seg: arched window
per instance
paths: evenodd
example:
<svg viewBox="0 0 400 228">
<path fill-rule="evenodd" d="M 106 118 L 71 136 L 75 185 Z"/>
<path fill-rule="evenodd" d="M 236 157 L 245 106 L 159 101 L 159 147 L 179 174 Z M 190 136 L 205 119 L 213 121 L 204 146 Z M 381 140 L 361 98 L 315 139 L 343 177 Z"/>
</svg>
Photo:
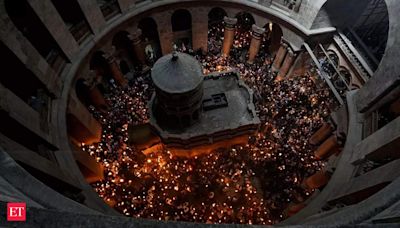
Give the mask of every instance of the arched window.
<svg viewBox="0 0 400 228">
<path fill-rule="evenodd" d="M 139 27 L 142 31 L 142 42 L 144 42 L 145 49 L 146 55 L 148 59 L 151 62 L 155 62 L 162 55 L 161 52 L 161 47 L 159 38 L 158 29 L 157 25 L 153 18 L 147 17 L 142 19 L 141 19 L 138 24 L 138 29 Z M 150 47 L 147 46 L 150 45 Z"/>
<path fill-rule="evenodd" d="M 276 53 L 278 50 L 279 49 L 283 34 L 281 27 L 278 24 L 271 22 L 264 26 L 266 32 L 265 36 L 268 41 L 269 45 L 269 52 L 272 54 Z"/>
</svg>

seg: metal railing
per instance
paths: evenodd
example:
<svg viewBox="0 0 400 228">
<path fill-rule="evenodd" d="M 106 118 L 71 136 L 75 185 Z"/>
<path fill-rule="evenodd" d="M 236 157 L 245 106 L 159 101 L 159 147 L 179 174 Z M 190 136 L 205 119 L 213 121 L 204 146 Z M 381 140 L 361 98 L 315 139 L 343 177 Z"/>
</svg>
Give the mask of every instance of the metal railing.
<svg viewBox="0 0 400 228">
<path fill-rule="evenodd" d="M 369 78 L 373 75 L 373 71 L 371 69 L 351 43 L 343 34 L 339 33 L 338 34 L 333 37 L 333 38 L 337 45 L 346 57 L 352 64 L 364 82 L 368 81 Z"/>
</svg>

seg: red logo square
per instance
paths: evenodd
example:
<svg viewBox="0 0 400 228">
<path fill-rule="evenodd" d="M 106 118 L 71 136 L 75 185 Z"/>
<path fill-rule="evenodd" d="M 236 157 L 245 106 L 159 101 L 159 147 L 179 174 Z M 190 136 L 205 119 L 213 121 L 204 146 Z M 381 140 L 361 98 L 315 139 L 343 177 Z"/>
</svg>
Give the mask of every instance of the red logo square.
<svg viewBox="0 0 400 228">
<path fill-rule="evenodd" d="M 7 203 L 7 221 L 26 221 L 26 203 Z"/>
</svg>

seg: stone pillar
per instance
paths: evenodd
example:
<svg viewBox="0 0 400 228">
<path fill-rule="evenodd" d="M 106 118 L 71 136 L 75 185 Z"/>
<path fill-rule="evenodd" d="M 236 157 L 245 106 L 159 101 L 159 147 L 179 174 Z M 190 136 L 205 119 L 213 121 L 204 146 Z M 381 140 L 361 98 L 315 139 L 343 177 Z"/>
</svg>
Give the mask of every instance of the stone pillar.
<svg viewBox="0 0 400 228">
<path fill-rule="evenodd" d="M 106 22 L 98 4 L 96 0 L 77 0 L 78 3 L 91 29 L 95 35 L 100 33 L 106 24 Z"/>
<path fill-rule="evenodd" d="M 70 61 L 78 51 L 79 53 L 79 45 L 74 38 L 66 26 L 63 20 L 54 6 L 50 0 L 28 0 L 29 5 L 30 5 L 36 14 L 40 19 L 43 23 L 62 51 L 67 57 Z"/>
<path fill-rule="evenodd" d="M 107 54 L 104 57 L 106 58 L 109 64 L 109 66 L 110 72 L 115 80 L 119 85 L 123 87 L 127 86 L 127 81 L 124 76 L 120 70 L 119 66 L 114 56 Z"/>
<path fill-rule="evenodd" d="M 146 56 L 144 48 L 141 40 L 142 31 L 141 29 L 137 29 L 137 31 L 131 35 L 129 35 L 129 39 L 131 39 L 134 53 L 139 62 L 143 65 L 146 65 Z"/>
<path fill-rule="evenodd" d="M 285 43 L 281 43 L 281 45 L 275 57 L 273 64 L 273 69 L 278 70 L 279 70 L 286 55 L 288 49 L 288 45 Z"/>
<path fill-rule="evenodd" d="M 160 12 L 160 13 L 153 15 L 153 19 L 156 21 L 157 25 L 160 43 L 162 54 L 163 55 L 169 54 L 173 51 L 172 46 L 173 48 L 173 33 L 172 29 L 171 20 L 172 12 Z"/>
<path fill-rule="evenodd" d="M 326 185 L 329 181 L 331 175 L 327 172 L 323 170 L 318 171 L 318 172 L 307 178 L 303 181 L 302 186 L 307 189 L 316 189 Z"/>
<path fill-rule="evenodd" d="M 322 160 L 327 158 L 333 154 L 338 152 L 339 150 L 339 145 L 337 139 L 337 137 L 333 135 L 322 143 L 317 149 L 314 154 L 316 160 Z"/>
<path fill-rule="evenodd" d="M 294 2 L 296 3 L 295 4 L 293 10 L 293 11 L 297 13 L 298 12 L 299 12 L 302 1 L 303 0 L 298 0 Z"/>
<path fill-rule="evenodd" d="M 237 19 L 235 18 L 230 18 L 225 16 L 224 19 L 225 24 L 224 37 L 222 53 L 223 56 L 229 56 L 231 48 L 233 44 L 235 33 L 235 27 L 237 23 Z"/>
<path fill-rule="evenodd" d="M 317 130 L 318 131 L 314 133 L 309 140 L 310 144 L 314 145 L 318 145 L 319 144 L 324 140 L 330 135 L 332 134 L 332 128 L 330 124 L 328 123 L 324 123 L 321 127 L 321 128 Z"/>
<path fill-rule="evenodd" d="M 118 0 L 118 3 L 122 13 L 124 13 L 128 11 L 135 6 L 135 0 Z"/>
<path fill-rule="evenodd" d="M 257 55 L 258 54 L 261 43 L 262 37 L 263 39 L 263 34 L 265 33 L 265 29 L 254 24 L 252 27 L 252 38 L 249 51 L 249 56 L 248 63 L 253 63 L 255 58 Z"/>
<path fill-rule="evenodd" d="M 287 74 L 291 68 L 292 67 L 297 55 L 289 48 L 288 49 L 287 54 L 283 63 L 280 69 L 278 74 L 278 78 L 282 78 L 281 79 L 285 78 Z"/>
<path fill-rule="evenodd" d="M 204 55 L 208 52 L 208 8 L 204 7 L 196 7 L 191 10 L 192 18 L 194 18 L 192 21 L 192 36 L 193 50 L 195 51 L 201 49 Z"/>
</svg>

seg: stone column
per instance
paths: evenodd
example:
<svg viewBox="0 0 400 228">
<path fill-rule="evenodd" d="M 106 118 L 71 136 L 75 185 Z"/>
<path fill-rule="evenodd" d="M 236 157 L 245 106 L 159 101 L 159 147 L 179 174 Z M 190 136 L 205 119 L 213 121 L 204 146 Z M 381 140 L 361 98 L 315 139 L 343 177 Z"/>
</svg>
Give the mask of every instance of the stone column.
<svg viewBox="0 0 400 228">
<path fill-rule="evenodd" d="M 327 158 L 333 154 L 339 151 L 339 145 L 337 139 L 337 137 L 333 135 L 322 143 L 317 149 L 314 154 L 316 160 L 322 160 Z"/>
<path fill-rule="evenodd" d="M 167 11 L 165 12 L 161 12 L 157 14 L 153 15 L 153 19 L 156 21 L 157 25 L 160 43 L 162 54 L 163 55 L 170 54 L 173 50 L 173 33 L 172 29 L 171 20 L 172 12 Z"/>
<path fill-rule="evenodd" d="M 291 68 L 292 67 L 297 55 L 292 51 L 293 50 L 288 49 L 287 54 L 284 61 L 278 74 L 278 78 L 285 78 L 287 74 Z"/>
<path fill-rule="evenodd" d="M 233 44 L 235 33 L 235 28 L 237 23 L 237 19 L 235 18 L 230 18 L 225 16 L 224 19 L 225 24 L 224 37 L 222 53 L 223 56 L 229 56 L 231 48 Z"/>
<path fill-rule="evenodd" d="M 281 43 L 281 45 L 275 57 L 273 64 L 273 69 L 278 70 L 279 70 L 286 55 L 288 49 L 288 45 L 285 43 Z"/>
<path fill-rule="evenodd" d="M 74 38 L 66 26 L 63 20 L 54 6 L 50 0 L 28 0 L 29 5 L 31 6 L 33 10 L 43 23 L 60 48 L 62 52 L 66 55 L 70 61 L 78 51 L 79 53 L 79 45 Z"/>
<path fill-rule="evenodd" d="M 317 130 L 318 131 L 314 133 L 309 140 L 310 144 L 315 145 L 319 144 L 324 140 L 330 135 L 332 134 L 332 128 L 330 124 L 326 123 L 324 123 L 321 128 Z"/>
<path fill-rule="evenodd" d="M 204 55 L 208 52 L 208 8 L 206 7 L 197 7 L 191 9 L 192 16 L 193 20 L 192 21 L 192 36 L 193 50 L 195 51 L 201 49 Z"/>
<path fill-rule="evenodd" d="M 99 34 L 106 25 L 106 22 L 98 4 L 96 0 L 77 0 L 78 3 L 91 29 L 95 35 Z"/>
<path fill-rule="evenodd" d="M 124 13 L 128 11 L 135 6 L 135 0 L 118 0 L 118 3 L 122 13 Z"/>
<path fill-rule="evenodd" d="M 302 184 L 303 187 L 309 189 L 316 189 L 326 185 L 328 182 L 330 178 L 330 174 L 327 172 L 323 170 L 320 170 L 320 171 L 305 179 Z"/>
<path fill-rule="evenodd" d="M 120 70 L 119 66 L 114 56 L 110 55 L 111 54 L 106 54 L 104 57 L 106 58 L 109 64 L 109 66 L 110 72 L 115 80 L 119 85 L 123 87 L 127 86 L 127 81 L 124 76 Z"/>
<path fill-rule="evenodd" d="M 131 35 L 129 35 L 129 39 L 131 39 L 134 53 L 139 62 L 143 65 L 146 65 L 146 56 L 144 48 L 141 40 L 142 31 L 141 29 L 137 29 L 137 31 Z"/>
<path fill-rule="evenodd" d="M 263 39 L 263 34 L 265 33 L 265 29 L 254 24 L 252 27 L 252 38 L 249 51 L 249 56 L 248 63 L 253 63 L 255 58 L 257 55 L 258 54 L 261 43 L 262 37 Z"/>
<path fill-rule="evenodd" d="M 303 0 L 297 0 L 294 6 L 293 11 L 297 13 L 298 12 L 299 12 L 302 1 Z"/>
</svg>

